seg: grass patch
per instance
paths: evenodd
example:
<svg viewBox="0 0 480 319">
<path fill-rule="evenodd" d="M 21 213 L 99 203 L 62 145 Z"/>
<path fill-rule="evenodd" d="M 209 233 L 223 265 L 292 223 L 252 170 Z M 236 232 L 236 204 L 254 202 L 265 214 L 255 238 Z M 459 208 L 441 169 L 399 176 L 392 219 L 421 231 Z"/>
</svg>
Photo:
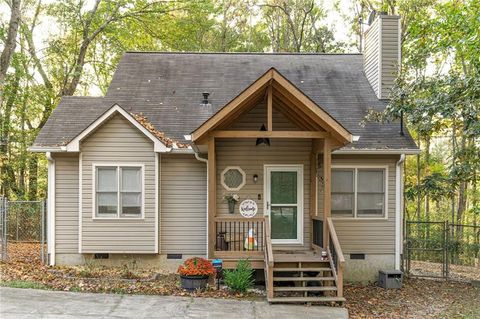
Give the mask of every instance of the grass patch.
<svg viewBox="0 0 480 319">
<path fill-rule="evenodd" d="M 0 282 L 0 286 L 5 287 L 15 288 L 32 289 L 42 289 L 47 290 L 51 289 L 47 286 L 41 283 L 31 281 L 17 280 L 14 280 L 10 281 L 4 281 Z"/>
</svg>

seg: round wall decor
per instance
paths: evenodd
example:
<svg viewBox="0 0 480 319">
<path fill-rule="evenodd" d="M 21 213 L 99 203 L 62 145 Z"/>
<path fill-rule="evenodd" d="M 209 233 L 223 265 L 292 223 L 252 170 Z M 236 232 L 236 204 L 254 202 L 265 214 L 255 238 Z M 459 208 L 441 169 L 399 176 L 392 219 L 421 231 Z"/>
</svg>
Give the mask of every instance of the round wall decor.
<svg viewBox="0 0 480 319">
<path fill-rule="evenodd" d="M 258 212 L 258 208 L 257 203 L 253 200 L 249 199 L 245 199 L 247 200 L 242 201 L 239 206 L 239 211 L 242 216 L 246 218 L 250 218 L 254 217 L 257 213 Z"/>
</svg>

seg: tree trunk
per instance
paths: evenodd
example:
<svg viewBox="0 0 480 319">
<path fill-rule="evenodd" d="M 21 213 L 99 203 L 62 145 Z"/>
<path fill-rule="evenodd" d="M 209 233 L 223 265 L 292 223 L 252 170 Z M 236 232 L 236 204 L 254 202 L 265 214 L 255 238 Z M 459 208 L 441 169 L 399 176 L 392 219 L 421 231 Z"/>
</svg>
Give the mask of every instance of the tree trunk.
<svg viewBox="0 0 480 319">
<path fill-rule="evenodd" d="M 417 168 L 416 174 L 417 198 L 417 206 L 416 210 L 417 216 L 417 221 L 420 221 L 421 217 L 420 215 L 421 213 L 421 202 L 420 185 L 421 171 L 420 158 L 420 154 L 417 154 L 416 159 L 416 170 Z M 418 147 L 421 148 L 421 141 L 419 137 L 418 140 Z"/>
<path fill-rule="evenodd" d="M 3 90 L 3 85 L 8 69 L 10 65 L 11 59 L 16 47 L 16 41 L 17 35 L 20 19 L 20 0 L 12 0 L 11 7 L 11 15 L 6 40 L 4 44 L 4 48 L 0 56 L 0 95 Z M 0 96 L 0 106 L 2 101 Z"/>
<path fill-rule="evenodd" d="M 431 136 L 427 134 L 426 136 L 425 143 L 425 169 L 424 176 L 428 176 L 430 173 L 430 152 Z M 428 223 L 430 220 L 430 205 L 428 191 L 427 193 L 426 191 L 424 200 L 425 202 L 425 219 Z M 427 242 L 429 241 L 430 237 L 430 224 L 426 223 L 426 238 Z"/>
<path fill-rule="evenodd" d="M 38 182 L 38 158 L 36 154 L 31 154 L 29 159 L 28 170 L 29 183 L 28 184 L 28 199 L 31 200 L 37 200 Z"/>
</svg>

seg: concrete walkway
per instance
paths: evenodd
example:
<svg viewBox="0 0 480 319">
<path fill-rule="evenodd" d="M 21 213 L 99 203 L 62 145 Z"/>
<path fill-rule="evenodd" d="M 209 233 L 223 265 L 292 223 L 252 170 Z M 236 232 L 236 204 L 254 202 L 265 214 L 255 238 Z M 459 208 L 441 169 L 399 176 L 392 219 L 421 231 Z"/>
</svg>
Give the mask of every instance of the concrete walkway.
<svg viewBox="0 0 480 319">
<path fill-rule="evenodd" d="M 266 302 L 241 301 L 206 298 L 196 298 L 165 296 L 126 295 L 79 293 L 24 289 L 8 288 L 0 288 L 0 315 L 1 319 L 18 318 L 96 318 L 223 318 L 227 319 L 244 318 L 270 318 L 274 319 L 289 318 L 308 318 L 341 319 L 348 318 L 347 309 L 318 306 L 286 305 L 270 305 Z"/>
</svg>

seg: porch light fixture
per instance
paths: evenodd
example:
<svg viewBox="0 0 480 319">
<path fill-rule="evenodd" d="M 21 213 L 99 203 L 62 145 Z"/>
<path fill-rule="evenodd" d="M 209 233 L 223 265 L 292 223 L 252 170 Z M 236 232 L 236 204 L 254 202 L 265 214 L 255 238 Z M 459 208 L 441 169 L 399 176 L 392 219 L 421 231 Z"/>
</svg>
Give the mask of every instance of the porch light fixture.
<svg viewBox="0 0 480 319">
<path fill-rule="evenodd" d="M 253 182 L 256 183 L 258 182 L 258 176 L 259 175 L 255 174 L 253 176 Z"/>
<path fill-rule="evenodd" d="M 257 138 L 256 141 L 256 146 L 263 145 L 271 146 L 270 145 L 270 139 L 268 138 Z M 263 123 L 260 131 L 267 131 L 265 126 Z"/>
</svg>

